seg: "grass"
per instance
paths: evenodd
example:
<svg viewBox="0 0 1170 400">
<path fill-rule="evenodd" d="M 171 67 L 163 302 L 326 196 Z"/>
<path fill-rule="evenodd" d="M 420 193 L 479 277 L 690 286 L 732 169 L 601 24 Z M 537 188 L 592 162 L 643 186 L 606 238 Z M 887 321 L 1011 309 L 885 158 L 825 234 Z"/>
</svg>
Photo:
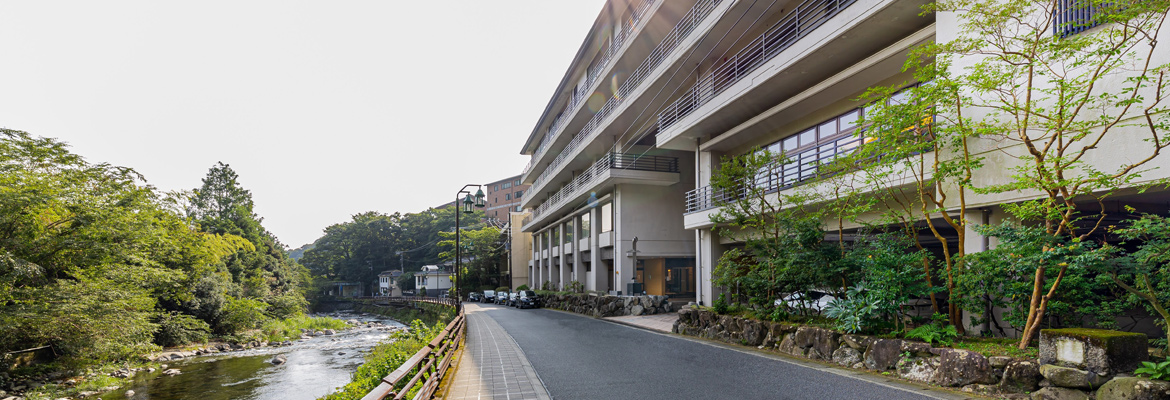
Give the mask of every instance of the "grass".
<svg viewBox="0 0 1170 400">
<path fill-rule="evenodd" d="M 341 330 L 349 326 L 345 321 L 328 317 L 313 317 L 303 314 L 299 314 L 282 320 L 273 320 L 266 323 L 260 328 L 261 334 L 265 339 L 271 342 L 289 340 L 300 338 L 302 334 L 301 329 L 314 330 L 322 330 L 326 329 Z"/>
<path fill-rule="evenodd" d="M 26 400 L 48 400 L 73 397 L 77 397 L 81 392 L 103 392 L 105 388 L 126 386 L 130 379 L 113 377 L 108 374 L 124 367 L 133 368 L 159 367 L 157 363 L 149 362 L 121 362 L 117 363 L 108 363 L 96 366 L 90 366 L 88 370 L 92 371 L 92 376 L 71 376 L 71 378 L 79 380 L 77 384 L 73 386 L 59 385 L 50 383 L 26 393 Z M 138 374 L 145 374 L 144 370 Z"/>
</svg>

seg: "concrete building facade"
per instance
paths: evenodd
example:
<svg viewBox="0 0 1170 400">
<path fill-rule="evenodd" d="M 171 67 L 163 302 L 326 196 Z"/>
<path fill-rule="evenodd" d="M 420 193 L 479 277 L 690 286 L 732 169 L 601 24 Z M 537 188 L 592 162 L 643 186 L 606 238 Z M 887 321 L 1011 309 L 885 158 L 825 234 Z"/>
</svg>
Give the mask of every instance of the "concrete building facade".
<svg viewBox="0 0 1170 400">
<path fill-rule="evenodd" d="M 865 111 L 860 96 L 873 86 L 917 86 L 914 75 L 901 69 L 913 47 L 938 41 L 949 41 L 961 34 L 956 14 L 923 14 L 924 0 L 824 0 L 760 2 L 728 0 L 611 0 L 599 16 L 520 152 L 532 157 L 520 180 L 530 187 L 520 205 L 533 211 L 522 220 L 522 230 L 534 234 L 526 283 L 563 290 L 579 282 L 585 290 L 630 293 L 631 289 L 712 304 L 720 290 L 712 285 L 712 272 L 725 250 L 737 244 L 717 236 L 711 218 L 720 200 L 710 181 L 723 160 L 760 148 L 787 154 L 795 162 L 771 167 L 765 182 L 747 183 L 770 186 L 779 195 L 816 174 L 815 166 L 865 144 L 857 122 Z M 1037 192 L 974 195 L 967 199 L 968 215 L 954 215 L 978 224 L 997 223 L 1008 217 L 1001 205 L 1039 197 Z M 976 151 L 987 155 L 989 168 L 980 169 L 974 179 L 983 185 L 1002 182 L 1022 149 L 983 141 Z M 1090 161 L 1104 169 L 1115 168 L 1123 154 L 1149 154 L 1148 145 L 1139 137 L 1111 144 L 1115 150 Z M 1117 198 L 1131 204 L 1165 204 L 1170 198 L 1164 192 L 1130 193 L 1122 191 Z M 1134 187 L 1170 175 L 1170 164 L 1164 155 L 1150 164 L 1151 172 L 1128 184 Z M 967 227 L 965 245 L 969 252 L 995 247 L 996 242 Z M 1170 61 L 1164 53 L 1153 65 Z"/>
</svg>

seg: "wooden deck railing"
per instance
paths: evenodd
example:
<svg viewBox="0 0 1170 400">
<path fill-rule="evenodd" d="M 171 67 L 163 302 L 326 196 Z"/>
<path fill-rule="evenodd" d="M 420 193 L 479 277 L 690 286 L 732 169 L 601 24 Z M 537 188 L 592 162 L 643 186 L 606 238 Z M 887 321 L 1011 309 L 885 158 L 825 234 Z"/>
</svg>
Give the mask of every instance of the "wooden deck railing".
<svg viewBox="0 0 1170 400">
<path fill-rule="evenodd" d="M 412 399 L 431 399 L 450 366 L 452 356 L 464 338 L 465 326 L 465 318 L 462 307 L 455 299 L 441 298 L 418 299 L 414 298 L 388 298 L 383 297 L 374 300 L 386 299 L 392 303 L 407 302 L 422 302 L 452 306 L 458 311 L 456 317 L 431 341 L 383 379 L 377 387 L 363 398 L 363 400 L 404 399 L 414 386 L 422 381 L 422 387 Z M 398 384 L 407 378 L 405 385 Z"/>
</svg>

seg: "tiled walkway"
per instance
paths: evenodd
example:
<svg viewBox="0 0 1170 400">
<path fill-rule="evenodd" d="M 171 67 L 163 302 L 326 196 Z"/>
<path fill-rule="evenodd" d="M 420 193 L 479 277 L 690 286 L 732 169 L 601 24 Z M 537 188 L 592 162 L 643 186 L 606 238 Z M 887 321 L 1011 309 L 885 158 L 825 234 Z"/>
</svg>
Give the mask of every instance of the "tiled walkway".
<svg viewBox="0 0 1170 400">
<path fill-rule="evenodd" d="M 672 333 L 673 324 L 678 320 L 678 313 L 666 313 L 661 314 L 638 316 L 627 316 L 607 317 L 602 319 L 666 333 Z"/>
<path fill-rule="evenodd" d="M 466 344 L 456 370 L 453 381 L 443 397 L 445 399 L 551 399 L 547 391 L 527 359 L 512 337 L 488 314 L 492 309 L 473 303 L 463 303 L 467 319 L 467 331 Z"/>
</svg>

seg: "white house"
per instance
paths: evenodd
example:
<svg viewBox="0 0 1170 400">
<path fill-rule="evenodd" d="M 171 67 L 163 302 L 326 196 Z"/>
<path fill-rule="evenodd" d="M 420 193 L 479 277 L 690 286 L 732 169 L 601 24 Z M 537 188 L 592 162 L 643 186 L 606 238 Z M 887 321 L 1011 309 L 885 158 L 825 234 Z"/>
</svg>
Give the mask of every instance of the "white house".
<svg viewBox="0 0 1170 400">
<path fill-rule="evenodd" d="M 416 292 L 422 294 L 425 287 L 425 296 L 437 297 L 446 292 L 452 287 L 451 272 L 442 270 L 438 265 L 428 265 L 422 267 L 420 272 L 414 273 Z"/>
</svg>

